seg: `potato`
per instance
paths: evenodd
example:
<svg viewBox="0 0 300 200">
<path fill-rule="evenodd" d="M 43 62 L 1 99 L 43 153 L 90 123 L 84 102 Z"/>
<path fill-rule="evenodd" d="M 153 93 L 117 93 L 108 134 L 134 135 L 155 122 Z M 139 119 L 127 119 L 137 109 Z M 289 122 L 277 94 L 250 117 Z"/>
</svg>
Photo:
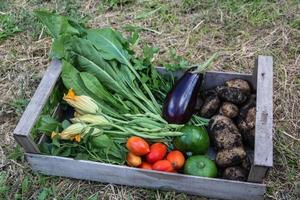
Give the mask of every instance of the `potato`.
<svg viewBox="0 0 300 200">
<path fill-rule="evenodd" d="M 251 93 L 251 89 L 249 83 L 247 81 L 240 79 L 232 79 L 234 80 L 230 80 L 225 82 L 225 86 L 232 88 L 236 88 L 240 90 L 247 95 L 250 95 Z"/>
<path fill-rule="evenodd" d="M 249 156 L 247 155 L 242 161 L 241 165 L 245 170 L 250 171 L 251 167 L 251 162 Z"/>
<path fill-rule="evenodd" d="M 209 127 L 209 132 L 211 139 L 212 139 L 217 150 L 227 149 L 230 148 L 240 146 L 242 145 L 242 137 L 238 129 L 235 125 L 232 120 L 224 116 L 220 115 L 216 115 L 210 120 Z"/>
<path fill-rule="evenodd" d="M 244 118 L 245 118 L 247 113 L 250 108 L 255 107 L 256 107 L 256 95 L 254 94 L 252 94 L 247 100 L 243 106 L 242 104 L 242 107 L 240 109 L 239 117 Z"/>
<path fill-rule="evenodd" d="M 237 106 L 229 102 L 223 102 L 220 108 L 219 113 L 229 118 L 233 118 L 237 116 L 238 116 L 239 112 L 239 110 Z"/>
<path fill-rule="evenodd" d="M 242 145 L 242 138 L 241 134 L 231 131 L 230 130 L 226 128 L 226 129 L 214 132 L 213 140 L 216 148 L 217 150 L 228 149 L 233 147 L 237 147 Z"/>
<path fill-rule="evenodd" d="M 216 89 L 216 91 L 221 99 L 221 100 L 231 102 L 235 104 L 240 105 L 246 101 L 247 99 L 247 95 L 240 90 L 240 89 L 232 87 L 220 86 L 219 85 Z"/>
<path fill-rule="evenodd" d="M 213 116 L 218 110 L 220 106 L 220 101 L 219 97 L 215 94 L 209 96 L 207 96 L 200 110 L 200 116 L 207 118 L 209 118 Z"/>
<path fill-rule="evenodd" d="M 247 179 L 248 174 L 246 170 L 239 166 L 232 166 L 234 167 L 229 167 L 224 170 L 223 173 L 223 178 L 231 180 L 246 181 Z"/>
<path fill-rule="evenodd" d="M 213 132 L 216 130 L 222 130 L 226 127 L 231 130 L 237 131 L 238 133 L 238 130 L 236 126 L 231 119 L 225 116 L 220 115 L 216 115 L 212 117 L 209 123 L 209 129 L 212 133 Z"/>
<path fill-rule="evenodd" d="M 220 167 L 222 168 L 236 165 L 240 164 L 245 157 L 246 157 L 246 153 L 242 145 L 238 147 L 234 147 L 230 149 L 224 149 L 218 152 L 216 156 L 216 164 Z"/>
</svg>

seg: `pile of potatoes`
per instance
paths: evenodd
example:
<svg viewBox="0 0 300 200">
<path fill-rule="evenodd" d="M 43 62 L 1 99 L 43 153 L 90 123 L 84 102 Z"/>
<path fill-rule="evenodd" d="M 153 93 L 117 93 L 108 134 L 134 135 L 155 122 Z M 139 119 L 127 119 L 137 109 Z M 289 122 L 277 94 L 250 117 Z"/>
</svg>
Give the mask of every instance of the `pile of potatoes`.
<svg viewBox="0 0 300 200">
<path fill-rule="evenodd" d="M 211 119 L 208 128 L 209 134 L 212 141 L 217 152 L 216 157 L 216 163 L 222 173 L 222 177 L 226 179 L 245 181 L 247 178 L 251 165 L 249 157 L 248 157 L 244 147 L 247 145 L 252 148 L 254 148 L 256 101 L 256 96 L 252 92 L 250 84 L 247 81 L 239 79 L 234 79 L 228 81 L 224 84 L 206 92 L 204 101 L 199 112 L 200 116 Z"/>
</svg>

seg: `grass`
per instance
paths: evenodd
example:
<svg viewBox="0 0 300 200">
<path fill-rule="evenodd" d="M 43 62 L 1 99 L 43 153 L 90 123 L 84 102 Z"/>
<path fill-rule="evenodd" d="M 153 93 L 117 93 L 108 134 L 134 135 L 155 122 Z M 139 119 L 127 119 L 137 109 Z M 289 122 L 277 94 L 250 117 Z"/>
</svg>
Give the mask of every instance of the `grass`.
<svg viewBox="0 0 300 200">
<path fill-rule="evenodd" d="M 184 0 L 180 1 L 146 0 L 127 1 L 107 0 L 100 3 L 96 0 L 85 1 L 67 0 L 63 1 L 21 0 L 0 1 L 0 88 L 1 92 L 0 103 L 0 169 L 0 199 L 191 199 L 192 197 L 184 194 L 105 184 L 39 175 L 31 171 L 28 165 L 24 160 L 24 155 L 21 149 L 17 147 L 12 135 L 13 130 L 28 101 L 33 94 L 43 73 L 49 62 L 48 55 L 51 44 L 51 40 L 46 32 L 33 16 L 32 11 L 39 8 L 54 10 L 59 13 L 70 16 L 83 23 L 87 22 L 88 26 L 95 27 L 111 26 L 126 33 L 125 25 L 137 26 L 141 32 L 141 40 L 159 48 L 159 53 L 155 61 L 158 65 L 171 64 L 183 62 L 199 63 L 214 52 L 219 51 L 221 55 L 217 63 L 213 66 L 213 70 L 220 70 L 251 73 L 255 58 L 259 55 L 272 55 L 274 60 L 274 167 L 266 178 L 267 190 L 266 199 L 299 199 L 300 192 L 300 131 L 299 126 L 300 100 L 300 31 L 300 2 L 291 0 L 281 1 L 235 1 L 231 0 L 211 1 Z"/>
</svg>

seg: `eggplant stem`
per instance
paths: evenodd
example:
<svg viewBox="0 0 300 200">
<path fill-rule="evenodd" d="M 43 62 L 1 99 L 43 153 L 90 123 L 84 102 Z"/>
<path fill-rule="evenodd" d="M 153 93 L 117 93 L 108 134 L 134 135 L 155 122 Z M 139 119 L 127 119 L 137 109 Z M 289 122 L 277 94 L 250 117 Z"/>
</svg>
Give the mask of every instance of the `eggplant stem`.
<svg viewBox="0 0 300 200">
<path fill-rule="evenodd" d="M 218 53 L 214 53 L 211 57 L 202 64 L 201 64 L 197 67 L 198 68 L 192 71 L 194 73 L 201 73 L 206 71 L 211 63 L 212 63 L 213 60 L 218 57 Z"/>
</svg>

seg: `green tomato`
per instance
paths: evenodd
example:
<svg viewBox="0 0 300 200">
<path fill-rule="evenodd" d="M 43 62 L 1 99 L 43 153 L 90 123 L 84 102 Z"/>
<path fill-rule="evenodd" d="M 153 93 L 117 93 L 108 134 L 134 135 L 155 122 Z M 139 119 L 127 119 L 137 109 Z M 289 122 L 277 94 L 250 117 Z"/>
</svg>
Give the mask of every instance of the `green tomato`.
<svg viewBox="0 0 300 200">
<path fill-rule="evenodd" d="M 205 156 L 201 155 L 195 155 L 197 156 L 192 156 L 189 158 L 187 160 L 184 166 L 184 173 L 187 174 L 197 176 L 208 177 L 212 177 L 212 178 L 217 176 L 217 168 L 215 163 L 211 160 Z"/>
<path fill-rule="evenodd" d="M 205 128 L 204 127 L 200 127 L 189 125 L 185 125 L 180 131 L 184 133 L 183 135 L 178 137 L 174 139 L 174 146 L 179 150 L 187 153 L 190 152 L 194 155 L 201 154 L 205 154 L 208 150 L 210 143 L 208 134 Z"/>
</svg>

